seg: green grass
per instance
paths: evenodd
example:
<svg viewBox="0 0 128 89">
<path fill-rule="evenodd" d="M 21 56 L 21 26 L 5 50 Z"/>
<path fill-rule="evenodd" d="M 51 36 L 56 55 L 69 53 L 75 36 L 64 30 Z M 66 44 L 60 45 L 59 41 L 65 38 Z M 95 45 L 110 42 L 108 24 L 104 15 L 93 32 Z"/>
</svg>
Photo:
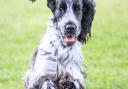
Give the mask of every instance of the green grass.
<svg viewBox="0 0 128 89">
<path fill-rule="evenodd" d="M 86 71 L 87 75 L 86 82 L 87 89 L 128 89 L 128 83 L 127 85 L 128 79 L 128 4 L 128 0 L 96 0 L 97 5 L 96 8 L 97 10 L 94 22 L 93 23 L 92 33 L 92 37 L 87 44 L 82 47 L 85 58 Z M 33 4 L 27 0 L 0 0 L 0 89 L 22 89 L 24 88 L 24 84 L 22 78 L 25 72 L 29 67 L 29 62 L 30 64 L 31 57 L 35 49 L 38 45 L 40 39 L 47 26 L 48 19 L 51 13 L 49 9 L 46 6 L 46 0 L 39 0 L 34 4 Z"/>
</svg>

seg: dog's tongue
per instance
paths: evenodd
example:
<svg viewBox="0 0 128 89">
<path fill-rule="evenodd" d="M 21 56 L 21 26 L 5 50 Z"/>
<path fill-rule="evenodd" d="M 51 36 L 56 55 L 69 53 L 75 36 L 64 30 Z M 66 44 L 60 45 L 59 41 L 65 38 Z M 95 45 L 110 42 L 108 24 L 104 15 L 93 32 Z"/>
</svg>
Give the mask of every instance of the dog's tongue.
<svg viewBox="0 0 128 89">
<path fill-rule="evenodd" d="M 65 42 L 75 42 L 76 40 L 74 36 L 69 36 L 71 37 L 66 36 L 64 39 Z"/>
</svg>

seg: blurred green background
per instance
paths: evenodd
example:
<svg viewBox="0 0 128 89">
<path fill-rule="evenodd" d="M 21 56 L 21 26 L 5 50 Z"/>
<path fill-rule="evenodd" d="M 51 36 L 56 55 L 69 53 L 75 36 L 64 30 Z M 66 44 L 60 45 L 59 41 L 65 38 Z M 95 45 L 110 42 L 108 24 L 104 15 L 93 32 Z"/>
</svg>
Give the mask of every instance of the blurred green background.
<svg viewBox="0 0 128 89">
<path fill-rule="evenodd" d="M 92 29 L 92 37 L 87 44 L 82 47 L 83 52 L 85 57 L 86 73 L 87 73 L 86 83 L 87 89 L 128 89 L 128 0 L 96 0 L 96 14 Z M 46 0 L 37 0 L 37 2 L 36 3 L 32 3 L 27 0 L 0 0 L 0 89 L 24 89 L 24 84 L 22 78 L 26 70 L 29 68 L 31 57 L 35 49 L 38 45 L 41 37 L 47 27 L 47 22 L 49 22 L 49 17 L 51 14 L 50 10 L 47 8 L 46 4 Z"/>
</svg>

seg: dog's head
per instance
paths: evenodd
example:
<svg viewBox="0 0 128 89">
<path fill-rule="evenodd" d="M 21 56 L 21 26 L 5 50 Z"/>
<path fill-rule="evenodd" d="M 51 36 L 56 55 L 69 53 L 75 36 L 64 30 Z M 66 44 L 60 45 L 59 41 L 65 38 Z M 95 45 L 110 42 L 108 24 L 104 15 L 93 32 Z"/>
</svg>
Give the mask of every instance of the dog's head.
<svg viewBox="0 0 128 89">
<path fill-rule="evenodd" d="M 48 0 L 47 3 L 48 7 L 50 8 L 54 15 L 54 22 L 57 23 L 57 28 L 60 29 L 61 32 L 64 40 L 64 43 L 68 44 L 66 45 L 71 45 L 75 43 L 76 41 L 77 40 L 81 42 L 82 43 L 86 43 L 87 39 L 91 36 L 91 31 L 90 31 L 93 19 L 95 12 L 95 2 L 94 4 L 93 0 Z"/>
<path fill-rule="evenodd" d="M 86 43 L 87 39 L 91 36 L 91 31 L 90 31 L 93 19 L 95 12 L 95 2 L 94 4 L 93 0 L 47 0 L 47 5 L 51 10 L 53 12 L 54 16 L 53 22 L 56 24 L 57 28 L 58 29 L 59 29 L 63 38 L 63 43 L 67 45 L 68 46 L 73 45 L 76 41 L 77 40 L 82 43 Z M 31 0 L 34 1 L 36 0 Z"/>
</svg>

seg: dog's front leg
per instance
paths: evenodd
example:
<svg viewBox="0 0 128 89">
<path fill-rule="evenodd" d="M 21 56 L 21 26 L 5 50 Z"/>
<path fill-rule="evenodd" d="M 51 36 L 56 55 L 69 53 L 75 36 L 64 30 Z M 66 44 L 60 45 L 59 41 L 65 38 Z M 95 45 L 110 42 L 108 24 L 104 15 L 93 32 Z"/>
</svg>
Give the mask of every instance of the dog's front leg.
<svg viewBox="0 0 128 89">
<path fill-rule="evenodd" d="M 51 81 L 53 80 L 49 78 L 51 77 L 43 76 L 41 77 L 40 78 L 37 82 L 36 82 L 34 86 L 35 88 L 36 89 L 56 89 L 56 87 L 53 81 Z"/>
<path fill-rule="evenodd" d="M 84 89 L 80 82 L 78 81 L 80 80 L 73 79 L 73 78 L 68 72 L 64 74 L 61 75 L 63 76 L 60 76 L 59 84 L 59 88 L 62 89 Z"/>
<path fill-rule="evenodd" d="M 84 84 L 85 86 L 84 81 L 84 76 L 83 72 L 82 63 L 81 64 L 78 60 L 77 62 L 72 60 L 72 61 L 69 62 L 65 64 L 68 64 L 65 66 L 66 68 L 65 72 L 67 73 L 61 75 L 63 76 L 60 78 L 60 83 L 59 81 L 61 89 L 65 89 L 66 86 L 66 89 L 84 89 Z"/>
<path fill-rule="evenodd" d="M 33 66 L 26 74 L 24 78 L 26 89 L 55 89 L 54 81 L 56 78 L 56 73 L 57 69 L 56 68 L 57 64 L 56 61 L 50 60 L 48 60 L 46 56 L 41 57 L 37 56 L 35 62 Z"/>
</svg>

